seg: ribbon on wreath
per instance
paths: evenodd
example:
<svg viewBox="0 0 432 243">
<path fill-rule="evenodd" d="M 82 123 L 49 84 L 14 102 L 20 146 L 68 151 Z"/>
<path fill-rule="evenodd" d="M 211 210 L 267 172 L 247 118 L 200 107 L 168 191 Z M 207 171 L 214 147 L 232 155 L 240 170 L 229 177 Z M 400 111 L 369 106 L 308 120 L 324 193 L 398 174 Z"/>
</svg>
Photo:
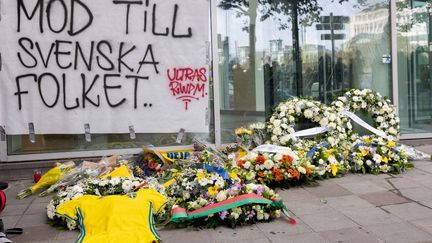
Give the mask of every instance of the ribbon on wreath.
<svg viewBox="0 0 432 243">
<path fill-rule="evenodd" d="M 291 224 L 296 224 L 295 220 L 289 211 L 284 204 L 282 200 L 270 200 L 263 197 L 254 193 L 242 195 L 232 198 L 210 205 L 204 207 L 187 213 L 186 209 L 178 207 L 172 209 L 172 217 L 171 221 L 177 223 L 195 219 L 208 216 L 217 213 L 245 205 L 256 204 L 270 205 L 278 209 L 281 209 L 284 214 L 288 219 Z"/>
</svg>

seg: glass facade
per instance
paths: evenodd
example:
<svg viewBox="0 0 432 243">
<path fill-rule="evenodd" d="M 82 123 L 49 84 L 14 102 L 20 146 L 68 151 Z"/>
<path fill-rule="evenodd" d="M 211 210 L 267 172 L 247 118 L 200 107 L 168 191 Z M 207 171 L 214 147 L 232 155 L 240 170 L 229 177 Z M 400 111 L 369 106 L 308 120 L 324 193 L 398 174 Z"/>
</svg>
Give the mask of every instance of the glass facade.
<svg viewBox="0 0 432 243">
<path fill-rule="evenodd" d="M 211 10 L 217 22 L 217 27 L 212 30 L 214 37 L 213 47 L 218 72 L 216 76 L 220 95 L 209 99 L 218 103 L 220 110 L 211 110 L 212 119 L 209 132 L 205 134 L 191 134 L 186 132 L 181 142 L 177 143 L 177 134 L 137 134 L 133 140 L 130 134 L 93 134 L 90 142 L 86 140 L 84 135 L 37 135 L 34 143 L 29 142 L 29 135 L 15 136 L 7 136 L 7 150 L 9 155 L 74 151 L 88 151 L 108 149 L 135 148 L 142 145 L 169 146 L 190 144 L 195 135 L 205 139 L 210 143 L 227 143 L 233 141 L 233 130 L 238 127 L 265 120 L 271 113 L 274 106 L 292 96 L 308 97 L 328 103 L 336 96 L 351 88 L 369 88 L 393 99 L 399 107 L 402 133 L 408 136 L 423 133 L 432 133 L 432 68 L 432 43 L 432 4 L 425 0 L 366 0 L 262 1 L 254 0 L 244 1 L 214 0 L 215 8 Z M 392 76 L 392 61 L 397 59 L 397 76 Z M 393 97 L 393 83 L 398 83 L 397 97 Z M 392 53 L 392 38 L 396 46 L 397 52 Z M 396 18 L 396 24 L 390 21 L 392 16 Z M 220 141 L 215 140 L 220 136 Z"/>
<path fill-rule="evenodd" d="M 248 4 L 237 3 L 227 0 L 219 0 L 218 5 L 218 33 L 220 92 L 222 142 L 232 141 L 232 132 L 234 128 L 256 121 L 264 121 L 271 113 L 273 107 L 283 100 L 293 96 L 311 97 L 324 102 L 330 102 L 334 96 L 342 93 L 349 88 L 369 88 L 377 91 L 386 96 L 391 96 L 392 92 L 391 64 L 390 57 L 391 53 L 390 2 L 385 0 L 365 1 L 328 1 L 324 0 L 314 1 L 266 1 L 250 0 Z"/>
<path fill-rule="evenodd" d="M 397 1 L 397 29 L 398 61 L 399 106 L 402 132 L 407 134 L 428 133 L 432 132 L 432 98 L 431 94 L 432 88 L 431 72 L 432 56 L 431 52 L 432 36 L 431 27 L 432 13 L 431 2 L 424 0 L 407 0 L 403 1 Z"/>
</svg>

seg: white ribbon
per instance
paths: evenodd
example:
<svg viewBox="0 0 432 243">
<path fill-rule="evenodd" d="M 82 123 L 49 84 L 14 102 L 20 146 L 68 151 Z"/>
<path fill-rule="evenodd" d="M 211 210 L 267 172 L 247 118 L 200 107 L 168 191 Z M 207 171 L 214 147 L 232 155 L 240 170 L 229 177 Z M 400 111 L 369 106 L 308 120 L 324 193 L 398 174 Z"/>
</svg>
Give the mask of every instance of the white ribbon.
<svg viewBox="0 0 432 243">
<path fill-rule="evenodd" d="M 385 132 L 384 132 L 373 127 L 364 121 L 359 117 L 353 113 L 348 111 L 344 111 L 340 113 L 343 115 L 345 115 L 347 116 L 356 123 L 364 128 L 377 135 L 385 139 L 388 139 L 388 137 Z"/>
<path fill-rule="evenodd" d="M 313 127 L 315 128 L 306 129 L 283 136 L 289 139 L 298 137 L 302 137 L 315 135 L 323 133 L 331 130 L 331 128 L 327 127 Z"/>
<path fill-rule="evenodd" d="M 286 147 L 279 146 L 270 144 L 263 144 L 253 149 L 252 151 L 256 152 L 267 153 L 274 153 L 287 154 L 294 158 L 296 161 L 298 158 L 298 157 L 290 148 Z"/>
</svg>

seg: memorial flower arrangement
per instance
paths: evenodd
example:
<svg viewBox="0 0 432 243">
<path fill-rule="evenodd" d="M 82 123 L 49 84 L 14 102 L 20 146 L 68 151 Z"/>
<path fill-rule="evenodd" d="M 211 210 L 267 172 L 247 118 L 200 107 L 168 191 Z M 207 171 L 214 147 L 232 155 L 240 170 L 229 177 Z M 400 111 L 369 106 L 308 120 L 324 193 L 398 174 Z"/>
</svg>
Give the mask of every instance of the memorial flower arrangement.
<svg viewBox="0 0 432 243">
<path fill-rule="evenodd" d="M 295 133 L 295 125 L 302 123 L 311 123 L 329 130 L 326 132 L 316 136 L 315 140 L 329 143 L 332 147 L 346 141 L 351 132 L 352 126 L 348 118 L 340 115 L 331 108 L 317 101 L 297 98 L 293 98 L 279 104 L 270 118 L 268 123 L 267 128 L 271 134 L 270 142 L 285 146 L 289 146 L 296 142 L 296 138 L 289 135 Z"/>
<path fill-rule="evenodd" d="M 396 107 L 392 105 L 390 99 L 382 96 L 378 93 L 369 89 L 357 90 L 359 89 L 353 89 L 348 91 L 342 96 L 337 98 L 332 104 L 333 108 L 334 106 L 339 113 L 345 110 L 348 110 L 352 112 L 361 111 L 372 115 L 373 125 L 376 129 L 381 130 L 391 137 L 389 138 L 394 140 L 399 134 L 400 128 L 399 124 L 400 120 L 398 116 Z"/>
<path fill-rule="evenodd" d="M 229 178 L 224 178 L 220 174 L 213 172 L 209 172 L 203 169 L 196 169 L 188 168 L 175 174 L 175 180 L 167 189 L 167 194 L 174 202 L 173 209 L 180 208 L 190 211 L 199 210 L 209 206 L 234 200 L 239 196 L 244 196 L 254 194 L 269 200 L 275 200 L 280 197 L 272 190 L 264 185 L 252 183 L 244 184 L 235 172 L 229 173 Z M 232 227 L 239 225 L 249 224 L 261 221 L 267 221 L 275 217 L 279 217 L 282 210 L 271 205 L 247 204 L 230 208 L 192 221 L 186 222 L 182 225 L 195 225 L 213 227 L 223 224 Z"/>
<path fill-rule="evenodd" d="M 72 186 L 67 187 L 56 194 L 47 206 L 47 215 L 51 223 L 52 224 L 57 226 L 66 227 L 71 230 L 76 229 L 78 221 L 67 217 L 57 215 L 55 212 L 58 206 L 63 203 L 80 197 L 84 195 L 95 195 L 99 196 L 118 195 L 126 194 L 131 192 L 138 188 L 142 187 L 151 188 L 166 196 L 165 189 L 155 178 L 149 178 L 145 180 L 140 178 L 133 178 L 121 177 L 111 178 L 92 178 L 84 180 Z"/>
<path fill-rule="evenodd" d="M 237 161 L 237 166 L 239 169 L 239 176 L 246 181 L 255 182 L 259 182 L 271 185 L 280 185 L 289 186 L 289 184 L 296 184 L 302 181 L 306 181 L 314 176 L 316 168 L 306 159 L 301 159 L 294 153 L 265 153 L 249 152 L 248 154 Z"/>
<path fill-rule="evenodd" d="M 323 143 L 319 144 L 312 142 L 313 145 L 309 147 L 309 151 L 307 152 L 305 156 L 310 159 L 312 164 L 315 166 L 317 175 L 321 178 L 335 177 L 348 171 L 350 167 L 345 157 L 343 148 L 336 147 L 330 148 L 327 143 Z"/>
<path fill-rule="evenodd" d="M 377 174 L 381 172 L 388 173 L 386 172 L 397 174 L 402 172 L 409 168 L 413 168 L 413 164 L 408 161 L 408 155 L 402 150 L 398 149 L 398 145 L 397 142 L 373 136 L 363 136 L 354 143 L 349 158 L 352 170 L 356 172 L 360 171 L 364 173 L 370 173 Z"/>
</svg>

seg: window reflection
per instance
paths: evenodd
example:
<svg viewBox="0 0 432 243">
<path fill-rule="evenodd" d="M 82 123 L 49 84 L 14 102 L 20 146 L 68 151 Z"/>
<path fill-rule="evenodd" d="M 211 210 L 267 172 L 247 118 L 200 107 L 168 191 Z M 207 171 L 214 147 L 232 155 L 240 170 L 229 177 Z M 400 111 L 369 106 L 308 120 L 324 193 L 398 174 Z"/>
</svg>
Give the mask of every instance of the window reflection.
<svg viewBox="0 0 432 243">
<path fill-rule="evenodd" d="M 368 88 L 376 90 L 386 96 L 391 96 L 391 62 L 390 49 L 389 0 L 301 1 L 239 1 L 219 0 L 218 5 L 218 26 L 220 58 L 221 103 L 222 136 L 224 143 L 232 140 L 231 133 L 233 128 L 257 121 L 262 121 L 271 114 L 272 108 L 280 102 L 292 96 L 304 96 L 330 103 L 332 98 L 350 88 Z"/>
</svg>

